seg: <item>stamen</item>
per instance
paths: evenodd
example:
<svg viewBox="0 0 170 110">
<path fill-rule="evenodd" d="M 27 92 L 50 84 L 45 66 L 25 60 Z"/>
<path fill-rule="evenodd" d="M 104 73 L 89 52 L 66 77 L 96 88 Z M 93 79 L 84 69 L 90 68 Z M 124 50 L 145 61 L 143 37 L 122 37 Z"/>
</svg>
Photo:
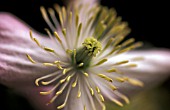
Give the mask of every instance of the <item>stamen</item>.
<svg viewBox="0 0 170 110">
<path fill-rule="evenodd" d="M 59 91 L 56 92 L 56 95 L 58 95 L 62 94 L 64 90 L 68 84 L 68 82 L 66 82 Z"/>
<path fill-rule="evenodd" d="M 97 93 L 100 93 L 100 90 L 97 85 L 96 88 Z"/>
<path fill-rule="evenodd" d="M 36 38 L 33 37 L 32 32 L 30 29 L 30 37 L 40 48 L 41 46 L 39 42 Z"/>
<path fill-rule="evenodd" d="M 62 12 L 60 11 L 58 11 L 60 22 L 62 27 L 64 27 L 64 22 L 62 16 Z"/>
<path fill-rule="evenodd" d="M 117 91 L 114 92 L 114 93 L 121 98 L 128 104 L 130 103 L 129 99 L 127 99 L 129 98 Z"/>
<path fill-rule="evenodd" d="M 113 45 L 113 46 L 117 46 L 124 38 L 124 36 L 119 36 L 115 41 Z"/>
<path fill-rule="evenodd" d="M 93 66 L 98 66 L 108 61 L 106 60 L 108 59 L 103 59 L 101 60 L 97 63 Z"/>
<path fill-rule="evenodd" d="M 30 62 L 32 62 L 34 65 L 36 63 L 32 58 L 30 55 L 26 54 L 26 55 Z"/>
<path fill-rule="evenodd" d="M 41 80 L 54 76 L 58 74 L 58 72 L 53 72 L 55 73 L 52 73 L 42 77 L 36 79 L 35 82 L 36 85 L 39 86 L 38 82 Z"/>
<path fill-rule="evenodd" d="M 115 66 L 120 65 L 125 64 L 129 62 L 128 60 L 122 60 L 124 61 L 117 62 L 113 65 L 117 65 Z"/>
<path fill-rule="evenodd" d="M 101 56 L 101 53 L 107 49 L 115 39 L 114 38 L 110 38 L 107 43 L 106 45 L 100 54 Z"/>
<path fill-rule="evenodd" d="M 78 77 L 76 77 L 76 79 L 72 84 L 73 89 L 75 87 L 76 87 L 78 79 Z"/>
<path fill-rule="evenodd" d="M 53 30 L 54 32 L 55 28 L 51 22 L 50 21 L 46 11 L 44 7 L 42 6 L 41 5 L 40 10 L 42 14 L 42 16 L 48 25 L 51 29 L 52 30 Z"/>
<path fill-rule="evenodd" d="M 64 108 L 68 100 L 68 99 L 70 92 L 71 88 L 70 86 L 67 92 L 65 100 L 63 104 L 57 107 L 57 109 L 61 109 Z"/>
<path fill-rule="evenodd" d="M 84 64 L 85 63 L 80 63 L 78 66 L 78 67 L 82 67 Z"/>
<path fill-rule="evenodd" d="M 44 50 L 50 52 L 54 53 L 54 50 L 50 48 L 46 47 L 44 47 Z"/>
<path fill-rule="evenodd" d="M 62 74 L 61 74 L 57 76 L 56 77 L 49 81 L 41 81 L 41 84 L 44 85 L 48 85 L 52 83 L 58 79 L 58 78 L 62 76 Z"/>
<path fill-rule="evenodd" d="M 117 87 L 112 84 L 109 84 L 110 87 L 113 91 L 117 90 Z"/>
<path fill-rule="evenodd" d="M 76 14 L 76 20 L 75 18 L 76 22 L 75 20 L 76 26 L 77 28 L 79 21 L 79 16 L 80 15 Z"/>
<path fill-rule="evenodd" d="M 81 96 L 80 83 L 80 82 L 79 80 L 78 87 L 78 91 L 77 98 L 80 98 Z"/>
<path fill-rule="evenodd" d="M 104 98 L 103 95 L 99 94 L 98 94 L 101 101 L 104 102 Z"/>
<path fill-rule="evenodd" d="M 126 47 L 126 48 L 121 50 L 116 53 L 116 54 L 120 54 L 134 49 L 142 46 L 144 44 L 142 42 L 138 42 L 128 47 Z"/>
<path fill-rule="evenodd" d="M 67 69 L 63 69 L 63 75 L 64 75 L 72 69 L 70 68 L 65 68 Z"/>
<path fill-rule="evenodd" d="M 67 35 L 65 27 L 64 29 L 63 27 L 62 32 L 63 34 L 66 40 L 67 40 L 66 35 Z"/>
<path fill-rule="evenodd" d="M 113 68 L 106 71 L 109 73 L 116 72 L 118 70 L 116 68 Z"/>
<path fill-rule="evenodd" d="M 32 30 L 30 30 L 29 35 L 30 33 L 30 37 L 33 41 L 33 37 L 34 38 L 32 34 Z"/>
<path fill-rule="evenodd" d="M 120 45 L 122 45 L 122 47 L 124 47 L 134 42 L 136 40 L 133 38 L 131 38 L 129 39 Z"/>
<path fill-rule="evenodd" d="M 78 27 L 76 40 L 74 48 L 75 47 L 76 48 L 78 44 L 79 39 L 82 27 L 82 23 L 80 23 Z"/>
<path fill-rule="evenodd" d="M 54 35 L 60 44 L 63 45 L 62 42 L 62 41 L 59 36 L 57 32 L 55 30 Z"/>
<path fill-rule="evenodd" d="M 123 82 L 127 81 L 127 78 L 117 77 L 114 79 L 119 82 Z"/>
<path fill-rule="evenodd" d="M 130 60 L 132 61 L 139 61 L 144 60 L 144 57 L 135 57 Z"/>
<path fill-rule="evenodd" d="M 138 86 L 143 87 L 144 85 L 144 83 L 136 79 L 128 78 L 127 81 L 131 84 L 135 86 Z"/>
<path fill-rule="evenodd" d="M 48 66 L 54 66 L 54 64 L 50 63 L 43 63 L 43 65 Z"/>
<path fill-rule="evenodd" d="M 45 105 L 48 105 L 54 102 L 54 100 L 59 96 L 57 95 L 53 96 L 52 99 Z"/>
<path fill-rule="evenodd" d="M 56 29 L 59 25 L 57 18 L 56 18 L 54 10 L 51 8 L 49 8 L 48 11 L 50 15 L 50 17 L 52 18 L 53 24 L 54 22 Z"/>
<path fill-rule="evenodd" d="M 113 102 L 121 107 L 123 107 L 123 104 L 119 101 L 113 98 L 112 98 L 111 102 L 112 100 Z"/>
<path fill-rule="evenodd" d="M 54 64 L 56 64 L 57 68 L 62 70 L 63 69 L 60 63 L 60 61 L 55 61 Z"/>
<path fill-rule="evenodd" d="M 84 104 L 84 110 L 86 110 L 86 106 Z"/>
<path fill-rule="evenodd" d="M 89 76 L 89 74 L 85 72 L 82 73 L 87 77 Z"/>
<path fill-rule="evenodd" d="M 129 68 L 133 67 L 137 67 L 137 64 L 129 64 L 125 66 L 123 66 Z"/>
<path fill-rule="evenodd" d="M 73 51 L 69 49 L 68 50 L 67 48 L 66 53 L 70 55 L 71 53 L 72 55 Z"/>
<path fill-rule="evenodd" d="M 77 98 L 80 98 L 81 96 L 81 91 L 79 89 L 78 92 Z"/>
<path fill-rule="evenodd" d="M 48 95 L 52 93 L 61 83 L 57 83 L 51 90 L 44 92 L 40 92 L 41 95 Z"/>
<path fill-rule="evenodd" d="M 74 73 L 68 76 L 66 81 L 69 82 L 71 78 L 76 74 Z"/>
<path fill-rule="evenodd" d="M 98 76 L 110 82 L 113 82 L 113 80 L 107 76 L 103 74 L 97 74 Z"/>
<path fill-rule="evenodd" d="M 62 9 L 63 19 L 64 23 L 66 21 L 67 15 L 65 7 L 63 5 Z"/>
</svg>

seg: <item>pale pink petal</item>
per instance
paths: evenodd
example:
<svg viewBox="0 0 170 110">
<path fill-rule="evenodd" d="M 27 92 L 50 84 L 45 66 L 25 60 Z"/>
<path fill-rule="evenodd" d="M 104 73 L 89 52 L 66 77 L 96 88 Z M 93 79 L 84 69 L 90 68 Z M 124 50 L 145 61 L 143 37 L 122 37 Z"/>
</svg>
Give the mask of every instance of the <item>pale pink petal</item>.
<svg viewBox="0 0 170 110">
<path fill-rule="evenodd" d="M 143 82 L 144 83 L 144 87 L 138 87 L 132 86 L 128 84 L 119 84 L 119 86 L 118 86 L 121 91 L 126 94 L 132 95 L 133 92 L 146 88 L 150 88 L 154 87 L 162 82 L 166 79 L 170 77 L 170 50 L 168 49 L 162 49 L 158 48 L 160 49 L 144 50 L 128 52 L 127 54 L 123 54 L 119 56 L 117 56 L 111 59 L 112 62 L 120 61 L 125 60 L 129 60 L 129 63 L 137 64 L 137 67 L 131 68 L 126 68 L 120 67 L 119 70 L 123 72 L 125 76 L 126 76 L 137 79 Z M 134 58 L 141 58 L 139 57 L 143 57 L 143 60 L 134 60 Z"/>
<path fill-rule="evenodd" d="M 54 57 L 50 55 L 48 58 L 49 54 L 38 47 L 35 42 L 31 41 L 29 34 L 29 31 L 30 27 L 26 26 L 24 23 L 14 16 L 10 14 L 6 13 L 0 13 L 0 83 L 14 89 L 16 91 L 27 98 L 36 108 L 38 110 L 54 110 L 54 105 L 52 104 L 48 106 L 45 105 L 47 104 L 52 97 L 53 94 L 45 96 L 40 95 L 39 92 L 44 91 L 46 91 L 50 89 L 50 87 L 36 87 L 35 83 L 34 83 L 36 78 L 45 74 L 49 74 L 57 69 L 53 68 L 45 67 L 39 64 L 32 64 L 25 55 L 28 54 L 36 61 L 41 62 L 47 62 L 54 61 Z M 52 44 L 50 39 L 44 36 L 43 35 L 40 39 L 40 35 L 35 32 L 33 32 L 34 37 L 35 37 L 42 43 L 49 44 L 51 44 L 47 46 L 51 46 Z"/>
</svg>

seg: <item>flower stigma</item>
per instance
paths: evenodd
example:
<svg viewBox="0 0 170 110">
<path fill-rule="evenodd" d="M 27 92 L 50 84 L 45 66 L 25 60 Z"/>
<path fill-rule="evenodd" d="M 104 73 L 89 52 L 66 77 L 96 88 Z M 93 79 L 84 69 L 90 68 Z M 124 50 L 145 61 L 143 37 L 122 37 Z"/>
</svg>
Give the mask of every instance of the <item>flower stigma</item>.
<svg viewBox="0 0 170 110">
<path fill-rule="evenodd" d="M 41 76 L 35 80 L 35 85 L 44 87 L 48 86 L 52 86 L 51 90 L 45 91 L 40 91 L 40 95 L 49 95 L 54 93 L 54 95 L 47 104 L 55 103 L 58 109 L 62 109 L 68 106 L 72 106 L 70 99 L 74 102 L 78 102 L 77 106 L 81 106 L 82 110 L 106 110 L 105 103 L 105 98 L 106 98 L 118 105 L 123 107 L 123 102 L 118 99 L 121 99 L 128 104 L 130 100 L 126 96 L 119 92 L 119 85 L 123 83 L 141 87 L 145 84 L 139 80 L 128 76 L 120 70 L 135 69 L 137 66 L 136 61 L 144 60 L 142 56 L 125 59 L 123 58 L 118 60 L 115 57 L 134 49 L 135 49 L 143 45 L 141 42 L 135 42 L 134 38 L 130 38 L 126 40 L 124 40 L 126 36 L 130 33 L 130 30 L 127 23 L 122 21 L 121 17 L 117 17 L 116 11 L 113 9 L 109 9 L 106 7 L 95 5 L 91 7 L 87 3 L 87 5 L 75 6 L 74 8 L 70 7 L 61 7 L 57 5 L 54 6 L 55 10 L 51 8 L 47 10 L 43 7 L 40 8 L 42 16 L 50 28 L 45 30 L 50 38 L 51 39 L 51 43 L 55 45 L 55 46 L 48 45 L 41 42 L 35 37 L 34 38 L 34 34 L 30 29 L 30 37 L 33 42 L 40 48 L 45 52 L 48 53 L 48 57 L 54 57 L 53 61 L 42 62 L 38 62 L 36 58 L 32 58 L 31 55 L 26 55 L 29 61 L 33 64 L 51 68 L 55 68 L 55 72 Z M 56 13 L 58 14 L 58 18 L 56 17 Z M 109 59 L 113 58 L 114 61 Z"/>
<path fill-rule="evenodd" d="M 87 69 L 90 65 L 90 61 L 91 61 L 93 57 L 97 57 L 95 56 L 100 52 L 102 47 L 100 42 L 98 40 L 93 37 L 89 37 L 85 39 L 83 43 L 82 42 L 83 47 L 79 49 L 76 53 L 76 55 L 72 54 L 72 64 L 76 66 L 74 67 L 79 70 Z"/>
</svg>

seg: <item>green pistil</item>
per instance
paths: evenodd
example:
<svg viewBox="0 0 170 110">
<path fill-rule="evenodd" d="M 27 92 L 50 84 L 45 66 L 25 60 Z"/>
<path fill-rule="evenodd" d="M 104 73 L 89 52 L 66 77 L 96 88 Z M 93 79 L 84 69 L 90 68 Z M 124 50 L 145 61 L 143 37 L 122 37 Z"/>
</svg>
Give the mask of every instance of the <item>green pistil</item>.
<svg viewBox="0 0 170 110">
<path fill-rule="evenodd" d="M 100 42 L 96 40 L 96 39 L 92 37 L 89 37 L 85 39 L 83 43 L 82 42 L 83 47 L 81 47 L 81 48 L 77 50 L 76 55 L 72 54 L 72 63 L 75 67 L 75 68 L 79 70 L 83 70 L 87 69 L 90 65 L 90 63 L 93 57 L 94 57 L 101 51 L 101 47 L 102 47 Z"/>
<path fill-rule="evenodd" d="M 98 40 L 92 37 L 89 37 L 88 39 L 87 37 L 83 43 L 83 45 L 86 49 L 86 51 L 87 51 L 89 56 L 94 56 L 95 57 L 100 50 L 101 52 L 101 47 L 102 47 L 100 42 L 98 41 L 96 41 Z"/>
</svg>

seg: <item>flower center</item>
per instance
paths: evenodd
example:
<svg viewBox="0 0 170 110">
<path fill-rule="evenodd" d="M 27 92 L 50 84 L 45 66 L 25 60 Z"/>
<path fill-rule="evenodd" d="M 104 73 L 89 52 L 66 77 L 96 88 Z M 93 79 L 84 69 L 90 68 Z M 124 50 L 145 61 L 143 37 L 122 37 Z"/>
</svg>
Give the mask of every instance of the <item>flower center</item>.
<svg viewBox="0 0 170 110">
<path fill-rule="evenodd" d="M 83 43 L 82 42 L 83 47 L 81 47 L 81 48 L 76 51 L 78 52 L 73 52 L 72 57 L 72 63 L 77 70 L 83 70 L 87 69 L 90 65 L 90 63 L 93 57 L 94 57 L 100 52 L 102 47 L 100 42 L 96 39 L 93 37 L 89 37 L 85 39 Z"/>
</svg>

